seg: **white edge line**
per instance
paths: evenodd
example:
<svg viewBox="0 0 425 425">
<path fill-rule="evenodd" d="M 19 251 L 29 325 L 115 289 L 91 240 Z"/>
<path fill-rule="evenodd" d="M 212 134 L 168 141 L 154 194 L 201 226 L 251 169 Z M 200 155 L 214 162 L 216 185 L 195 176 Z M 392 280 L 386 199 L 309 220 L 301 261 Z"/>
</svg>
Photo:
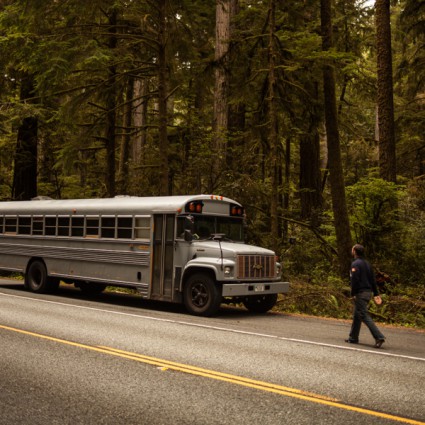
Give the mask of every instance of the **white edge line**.
<svg viewBox="0 0 425 425">
<path fill-rule="evenodd" d="M 120 312 L 111 310 L 85 306 L 82 306 L 54 301 L 38 299 L 29 297 L 10 294 L 0 293 L 1 296 L 17 298 L 34 301 L 59 305 L 74 308 L 86 309 L 94 311 L 119 315 L 144 319 L 155 321 L 171 323 L 201 328 L 228 332 L 232 333 L 256 336 L 266 338 L 293 342 L 331 348 L 335 348 L 343 350 L 362 352 L 389 357 L 401 358 L 418 361 L 425 361 L 425 358 L 402 355 L 373 350 L 364 349 L 352 347 L 348 347 L 337 345 L 293 338 L 283 337 L 274 335 L 252 332 L 239 330 L 221 327 L 176 320 L 152 317 L 143 315 Z"/>
</svg>

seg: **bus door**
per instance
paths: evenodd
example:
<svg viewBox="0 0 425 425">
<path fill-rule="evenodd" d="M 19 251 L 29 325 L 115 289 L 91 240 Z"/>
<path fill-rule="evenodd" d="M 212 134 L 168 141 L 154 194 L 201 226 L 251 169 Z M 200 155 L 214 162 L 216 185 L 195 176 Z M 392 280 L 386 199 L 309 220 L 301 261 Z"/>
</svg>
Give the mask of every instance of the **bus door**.
<svg viewBox="0 0 425 425">
<path fill-rule="evenodd" d="M 153 243 L 153 258 L 152 262 L 153 266 L 152 277 L 151 298 L 171 301 L 173 297 L 172 285 L 173 287 L 173 261 L 174 253 L 175 215 L 171 214 L 154 214 L 154 220 Z"/>
</svg>

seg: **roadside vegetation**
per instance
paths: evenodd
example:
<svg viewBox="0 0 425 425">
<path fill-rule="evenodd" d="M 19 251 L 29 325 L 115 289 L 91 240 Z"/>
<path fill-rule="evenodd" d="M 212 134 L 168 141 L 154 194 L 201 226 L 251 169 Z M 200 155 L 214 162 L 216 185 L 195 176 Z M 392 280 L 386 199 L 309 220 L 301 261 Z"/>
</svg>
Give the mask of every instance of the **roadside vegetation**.
<svg viewBox="0 0 425 425">
<path fill-rule="evenodd" d="M 321 317 L 344 319 L 352 319 L 352 304 L 349 294 L 349 287 L 337 278 L 335 280 L 323 278 L 320 282 L 310 281 L 303 281 L 298 278 L 291 281 L 291 289 L 289 293 L 279 299 L 274 311 L 288 313 L 303 314 Z M 385 288 L 382 294 L 383 304 L 379 306 L 371 303 L 370 310 L 372 316 L 376 322 L 389 324 L 412 328 L 425 329 L 425 288 L 417 287 L 404 288 L 397 285 Z"/>
<path fill-rule="evenodd" d="M 367 256 L 375 270 L 378 286 L 383 298 L 383 305 L 371 307 L 371 312 L 376 321 L 410 327 L 425 328 L 425 183 L 419 180 L 397 186 L 376 178 L 362 180 L 347 188 L 350 219 L 353 224 L 353 240 L 363 242 L 367 249 Z M 338 275 L 332 265 L 336 260 L 332 250 L 333 232 L 324 218 L 319 239 L 310 229 L 303 227 L 293 228 L 293 235 L 297 237 L 294 245 L 287 244 L 282 254 L 282 262 L 291 286 L 291 292 L 279 301 L 277 309 L 283 311 L 346 319 L 351 317 L 352 303 L 351 305 L 348 271 L 345 279 Z"/>
</svg>

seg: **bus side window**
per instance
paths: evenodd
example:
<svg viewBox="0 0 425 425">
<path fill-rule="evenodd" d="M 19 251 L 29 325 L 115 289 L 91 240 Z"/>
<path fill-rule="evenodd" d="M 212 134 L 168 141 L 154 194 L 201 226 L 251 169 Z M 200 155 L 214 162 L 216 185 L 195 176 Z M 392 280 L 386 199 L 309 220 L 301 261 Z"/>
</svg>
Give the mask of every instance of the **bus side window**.
<svg viewBox="0 0 425 425">
<path fill-rule="evenodd" d="M 15 217 L 6 217 L 5 222 L 5 233 L 9 233 L 16 234 L 17 230 L 17 218 Z"/>
<path fill-rule="evenodd" d="M 29 217 L 19 217 L 18 220 L 18 234 L 29 235 L 31 234 L 31 217 L 27 216 Z"/>
<path fill-rule="evenodd" d="M 132 237 L 133 218 L 131 217 L 118 217 L 117 220 L 117 238 L 131 239 Z"/>
<path fill-rule="evenodd" d="M 186 220 L 185 216 L 178 216 L 177 219 L 177 224 L 176 237 L 180 239 L 183 239 L 184 237 L 184 230 L 185 220 Z"/>
<path fill-rule="evenodd" d="M 112 217 L 102 217 L 101 220 L 101 237 L 104 238 L 115 238 L 115 224 L 116 220 L 115 217 L 110 216 Z"/>
<path fill-rule="evenodd" d="M 58 217 L 58 236 L 69 236 L 70 218 L 68 217 Z"/>
<path fill-rule="evenodd" d="M 43 235 L 44 222 L 44 218 L 41 216 L 33 216 L 32 221 L 32 234 L 35 235 Z"/>
<path fill-rule="evenodd" d="M 135 220 L 135 236 L 134 234 L 135 239 L 150 239 L 150 217 L 136 217 Z"/>
<path fill-rule="evenodd" d="M 98 238 L 99 236 L 99 218 L 95 217 L 86 217 L 86 237 L 91 238 Z"/>
<path fill-rule="evenodd" d="M 4 217 L 2 215 L 0 218 L 0 234 L 4 233 L 3 232 Z"/>
<path fill-rule="evenodd" d="M 57 222 L 56 216 L 48 217 L 50 216 L 46 217 L 45 218 L 45 235 L 50 236 L 56 236 L 56 220 Z"/>
<path fill-rule="evenodd" d="M 84 234 L 84 217 L 72 217 L 72 219 L 71 224 L 72 222 L 71 231 L 71 235 L 73 236 L 82 237 Z"/>
</svg>

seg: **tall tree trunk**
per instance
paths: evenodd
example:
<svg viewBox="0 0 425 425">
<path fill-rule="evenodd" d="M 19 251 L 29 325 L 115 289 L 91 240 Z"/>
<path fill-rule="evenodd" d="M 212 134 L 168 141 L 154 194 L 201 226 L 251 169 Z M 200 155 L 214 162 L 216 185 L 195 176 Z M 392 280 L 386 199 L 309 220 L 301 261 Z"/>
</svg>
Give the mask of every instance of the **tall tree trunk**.
<svg viewBox="0 0 425 425">
<path fill-rule="evenodd" d="M 159 0 L 159 17 L 158 40 L 158 98 L 159 120 L 159 148 L 161 169 L 160 180 L 160 186 L 159 191 L 160 195 L 170 195 L 172 192 L 169 175 L 169 166 L 168 153 L 169 147 L 167 127 L 168 118 L 167 111 L 167 74 L 166 51 L 167 35 L 166 24 L 167 20 L 166 9 L 166 4 L 167 0 Z"/>
<path fill-rule="evenodd" d="M 291 139 L 287 137 L 285 145 L 285 170 L 284 181 L 283 186 L 284 184 L 284 192 L 282 206 L 283 206 L 284 216 L 289 216 L 290 196 L 291 172 L 290 174 L 291 164 Z M 288 221 L 284 220 L 282 224 L 282 235 L 283 241 L 286 241 L 288 237 Z"/>
<path fill-rule="evenodd" d="M 12 192 L 12 198 L 16 200 L 29 200 L 37 195 L 37 153 L 38 121 L 36 117 L 35 116 L 25 117 L 19 127 L 17 137 L 17 142 L 14 161 L 14 174 Z M 34 80 L 32 75 L 24 75 L 21 80 L 20 97 L 21 101 L 31 98 L 34 94 Z"/>
<path fill-rule="evenodd" d="M 144 162 L 144 158 L 147 136 L 148 112 L 148 105 L 149 99 L 148 92 L 149 88 L 147 79 L 137 79 L 134 81 L 133 102 L 132 108 L 133 110 L 133 123 L 135 130 L 135 134 L 132 140 L 131 159 L 136 166 Z"/>
<path fill-rule="evenodd" d="M 115 172 L 116 168 L 115 161 L 116 131 L 116 89 L 115 85 L 116 81 L 116 65 L 111 65 L 108 69 L 108 84 L 106 96 L 106 108 L 107 110 L 106 117 L 106 188 L 107 196 L 112 197 L 116 195 L 115 178 Z M 115 50 L 117 45 L 117 22 L 118 14 L 116 9 L 113 9 L 109 17 L 108 24 L 109 26 L 108 31 L 109 35 L 108 46 L 111 51 Z"/>
<path fill-rule="evenodd" d="M 394 116 L 393 89 L 392 66 L 391 35 L 390 10 L 390 0 L 376 0 L 375 5 L 376 40 L 377 50 L 377 75 L 378 89 L 377 93 L 378 113 L 379 139 L 379 162 L 380 176 L 387 181 L 396 182 L 396 152 L 395 139 Z"/>
<path fill-rule="evenodd" d="M 329 174 L 333 210 L 337 243 L 340 272 L 341 276 L 346 278 L 348 274 L 351 259 L 350 254 L 352 243 L 347 209 L 346 204 L 344 179 L 341 156 L 338 123 L 338 119 L 335 89 L 335 79 L 334 68 L 329 64 L 325 64 L 323 68 L 325 112 L 325 118 L 327 138 Z M 329 50 L 333 44 L 331 8 L 331 0 L 321 0 L 321 17 L 322 47 L 324 51 Z"/>
<path fill-rule="evenodd" d="M 213 176 L 212 185 L 216 185 L 224 164 L 226 163 L 226 146 L 228 126 L 228 116 L 229 112 L 228 107 L 229 77 L 228 65 L 229 59 L 229 45 L 230 33 L 231 11 L 231 0 L 216 0 L 216 32 L 215 55 L 215 72 L 214 105 L 213 127 L 214 137 L 214 155 Z"/>
<path fill-rule="evenodd" d="M 322 209 L 322 190 L 321 175 L 320 152 L 320 141 L 319 128 L 321 121 L 321 117 L 319 113 L 318 108 L 314 105 L 318 103 L 318 84 L 308 82 L 305 87 L 309 94 L 311 101 L 305 112 L 306 122 L 306 134 L 300 137 L 300 174 L 299 178 L 300 192 L 301 216 L 304 220 L 309 220 L 313 226 L 317 226 L 320 213 Z"/>
<path fill-rule="evenodd" d="M 123 134 L 121 146 L 119 170 L 119 186 L 120 193 L 124 195 L 128 193 L 129 173 L 130 146 L 132 127 L 132 119 L 133 113 L 132 109 L 134 88 L 134 78 L 130 77 L 127 83 L 127 86 L 125 102 L 125 108 L 123 118 Z"/>
<path fill-rule="evenodd" d="M 246 114 L 246 105 L 245 100 L 241 100 L 237 101 L 232 101 L 228 108 L 228 134 L 226 154 L 226 161 L 227 169 L 233 170 L 238 168 L 236 159 L 238 155 L 239 149 L 244 149 L 245 143 L 244 137 Z M 238 0 L 231 0 L 230 5 L 230 36 L 236 32 L 237 28 L 233 18 L 238 15 L 240 10 Z M 240 54 L 236 49 L 229 49 L 229 63 L 235 63 Z M 229 75 L 230 84 L 229 93 L 230 98 L 232 95 L 232 85 L 236 83 L 232 79 L 232 75 Z"/>
<path fill-rule="evenodd" d="M 278 175 L 280 151 L 279 146 L 278 127 L 276 97 L 276 62 L 276 50 L 274 37 L 275 27 L 275 14 L 276 4 L 275 0 L 270 0 L 269 5 L 269 42 L 268 49 L 269 85 L 268 89 L 269 117 L 269 135 L 270 151 L 271 193 L 270 207 L 271 225 L 271 241 L 272 249 L 277 253 L 279 249 L 279 221 L 278 217 L 279 195 L 279 173 Z"/>
<path fill-rule="evenodd" d="M 313 226 L 318 225 L 318 219 L 322 205 L 321 183 L 320 164 L 320 139 L 316 124 L 314 127 L 310 126 L 310 130 L 308 134 L 301 137 L 300 144 L 300 192 L 301 216 L 303 219 L 311 221 Z"/>
</svg>

